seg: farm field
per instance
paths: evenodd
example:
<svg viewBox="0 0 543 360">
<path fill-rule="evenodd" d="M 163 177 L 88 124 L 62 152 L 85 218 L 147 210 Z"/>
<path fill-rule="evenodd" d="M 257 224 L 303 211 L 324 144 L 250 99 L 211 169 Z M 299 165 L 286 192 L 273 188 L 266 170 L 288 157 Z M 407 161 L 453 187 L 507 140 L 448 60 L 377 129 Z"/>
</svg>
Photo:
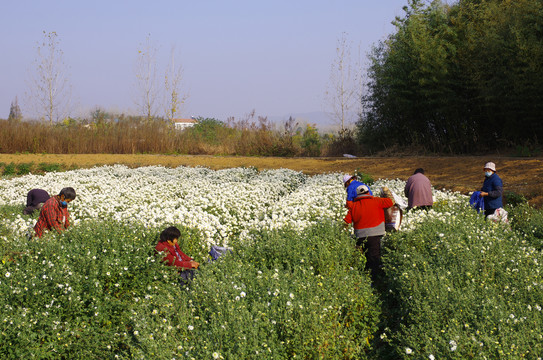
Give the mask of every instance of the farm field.
<svg viewBox="0 0 543 360">
<path fill-rule="evenodd" d="M 137 167 L 133 164 L 92 167 L 68 171 L 10 177 L 0 180 L 0 249 L 3 257 L 0 272 L 0 353 L 5 358 L 86 358 L 273 359 L 308 358 L 345 359 L 542 358 L 543 282 L 541 270 L 543 241 L 543 214 L 524 204 L 509 208 L 510 224 L 488 222 L 468 205 L 468 196 L 456 192 L 434 188 L 435 207 L 428 212 L 411 211 L 405 215 L 401 231 L 387 235 L 384 244 L 385 279 L 374 287 L 364 269 L 364 258 L 354 248 L 354 240 L 342 226 L 345 193 L 340 180 L 342 170 L 306 173 L 283 168 L 269 170 L 249 164 L 218 170 L 173 165 Z M 63 186 L 74 186 L 79 196 L 69 205 L 72 226 L 60 235 L 49 233 L 39 240 L 26 241 L 25 234 L 38 217 L 20 215 L 27 190 L 38 186 L 54 194 Z M 181 249 L 202 263 L 195 281 L 188 287 L 178 285 L 175 271 L 163 265 L 153 251 L 159 231 L 172 224 L 182 229 Z M 401 196 L 405 181 L 380 179 L 371 184 L 374 191 L 385 185 Z M 211 244 L 231 247 L 232 252 L 211 263 L 207 254 Z"/>
<path fill-rule="evenodd" d="M 497 164 L 499 174 L 504 181 L 505 191 L 511 191 L 527 197 L 531 203 L 539 207 L 543 206 L 543 158 L 523 158 L 492 156 L 424 157 L 366 157 L 353 159 L 343 158 L 294 158 L 209 156 L 124 154 L 0 154 L 0 163 L 10 164 L 35 163 L 58 163 L 66 166 L 87 167 L 102 165 L 122 164 L 132 167 L 154 165 L 160 165 L 168 167 L 187 166 L 203 166 L 215 170 L 238 167 L 255 167 L 259 169 L 271 169 L 286 168 L 302 172 L 309 175 L 340 172 L 351 173 L 356 169 L 375 178 L 406 180 L 416 168 L 423 167 L 435 188 L 452 190 L 466 193 L 479 189 L 483 180 L 482 167 L 485 162 L 492 161 Z"/>
</svg>

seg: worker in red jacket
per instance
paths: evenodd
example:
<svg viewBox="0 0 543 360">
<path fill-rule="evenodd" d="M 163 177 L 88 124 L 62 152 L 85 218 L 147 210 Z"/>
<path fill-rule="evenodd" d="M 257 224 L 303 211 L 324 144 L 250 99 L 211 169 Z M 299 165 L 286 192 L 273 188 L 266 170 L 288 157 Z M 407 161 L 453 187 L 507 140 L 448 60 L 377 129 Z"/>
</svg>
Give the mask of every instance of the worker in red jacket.
<svg viewBox="0 0 543 360">
<path fill-rule="evenodd" d="M 369 188 L 365 185 L 360 185 L 357 189 L 357 195 L 348 211 L 344 219 L 346 227 L 353 222 L 354 232 L 357 239 L 356 247 L 361 247 L 366 257 L 366 269 L 369 269 L 374 280 L 380 271 L 381 264 L 380 255 L 381 240 L 385 232 L 385 216 L 384 209 L 394 206 L 394 202 L 388 198 L 375 197 L 369 194 Z"/>
<path fill-rule="evenodd" d="M 51 230 L 55 229 L 59 234 L 70 226 L 68 207 L 67 209 L 68 204 L 76 198 L 76 193 L 74 189 L 70 187 L 66 187 L 61 190 L 59 194 L 49 198 L 41 208 L 41 210 L 37 222 L 34 227 L 35 234 L 38 238 L 42 237 L 44 230 Z"/>
<path fill-rule="evenodd" d="M 161 252 L 164 254 L 163 261 L 168 265 L 178 267 L 181 277 L 180 282 L 183 286 L 190 280 L 194 279 L 194 269 L 199 268 L 199 263 L 195 261 L 190 257 L 182 252 L 178 244 L 178 240 L 181 234 L 178 228 L 173 226 L 165 229 L 160 235 L 159 241 L 155 248 L 156 252 Z"/>
</svg>

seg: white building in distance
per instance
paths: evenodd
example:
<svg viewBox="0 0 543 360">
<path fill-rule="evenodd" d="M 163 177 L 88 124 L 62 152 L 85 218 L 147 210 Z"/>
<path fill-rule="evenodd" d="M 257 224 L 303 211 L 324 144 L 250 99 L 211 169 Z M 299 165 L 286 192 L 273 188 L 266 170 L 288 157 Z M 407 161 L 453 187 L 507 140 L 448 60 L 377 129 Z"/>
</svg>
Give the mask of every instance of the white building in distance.
<svg viewBox="0 0 543 360">
<path fill-rule="evenodd" d="M 193 119 L 173 119 L 172 121 L 174 125 L 176 130 L 183 130 L 189 127 L 191 127 L 198 123 L 198 121 Z"/>
</svg>

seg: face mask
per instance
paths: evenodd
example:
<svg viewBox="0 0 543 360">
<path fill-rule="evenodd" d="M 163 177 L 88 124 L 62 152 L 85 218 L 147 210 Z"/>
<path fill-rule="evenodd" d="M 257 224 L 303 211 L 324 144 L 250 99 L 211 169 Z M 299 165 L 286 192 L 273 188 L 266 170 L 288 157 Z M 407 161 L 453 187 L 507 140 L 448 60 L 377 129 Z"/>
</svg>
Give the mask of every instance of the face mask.
<svg viewBox="0 0 543 360">
<path fill-rule="evenodd" d="M 65 201 L 61 201 L 60 203 L 61 207 L 67 207 L 67 202 Z"/>
<path fill-rule="evenodd" d="M 485 171 L 485 176 L 488 177 L 489 177 L 494 173 L 490 171 L 486 172 Z"/>
</svg>

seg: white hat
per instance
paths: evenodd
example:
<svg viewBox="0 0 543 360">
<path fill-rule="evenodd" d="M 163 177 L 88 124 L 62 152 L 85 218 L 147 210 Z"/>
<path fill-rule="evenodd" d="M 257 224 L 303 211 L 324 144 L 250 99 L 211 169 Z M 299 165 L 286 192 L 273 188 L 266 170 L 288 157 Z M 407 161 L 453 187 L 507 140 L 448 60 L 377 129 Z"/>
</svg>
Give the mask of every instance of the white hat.
<svg viewBox="0 0 543 360">
<path fill-rule="evenodd" d="M 489 169 L 495 172 L 496 172 L 496 170 L 495 163 L 491 162 L 487 162 L 484 166 L 484 169 Z"/>
<path fill-rule="evenodd" d="M 361 185 L 356 188 L 356 192 L 357 196 L 365 194 L 369 192 L 369 188 L 365 185 Z"/>
<path fill-rule="evenodd" d="M 344 184 L 348 181 L 354 176 L 348 174 L 346 175 L 344 175 L 343 178 L 343 182 Z"/>
</svg>

